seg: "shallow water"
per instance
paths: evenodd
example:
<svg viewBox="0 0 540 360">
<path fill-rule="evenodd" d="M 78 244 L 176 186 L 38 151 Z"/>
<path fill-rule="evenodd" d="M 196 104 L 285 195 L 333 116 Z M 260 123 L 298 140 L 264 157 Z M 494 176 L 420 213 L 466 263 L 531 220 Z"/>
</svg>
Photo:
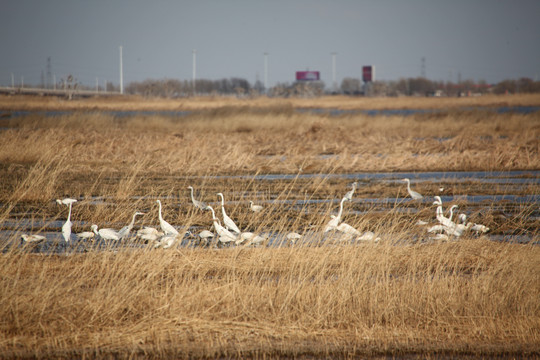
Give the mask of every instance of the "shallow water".
<svg viewBox="0 0 540 360">
<path fill-rule="evenodd" d="M 396 185 L 396 197 L 377 196 L 367 197 L 354 197 L 351 204 L 346 211 L 348 216 L 371 214 L 383 214 L 389 211 L 411 215 L 417 214 L 421 210 L 432 206 L 433 196 L 426 196 L 418 202 L 406 196 L 405 186 L 401 179 L 410 177 L 412 185 L 422 182 L 433 183 L 434 187 L 440 184 L 453 184 L 469 182 L 488 188 L 494 184 L 504 187 L 504 195 L 492 194 L 484 194 L 440 195 L 446 210 L 450 204 L 459 204 L 459 209 L 463 209 L 468 216 L 472 214 L 477 216 L 488 213 L 507 219 L 522 217 L 523 223 L 537 225 L 540 218 L 540 194 L 522 195 L 521 189 L 540 186 L 540 171 L 511 171 L 509 172 L 437 172 L 415 173 L 408 172 L 392 173 L 314 174 L 264 174 L 252 176 L 219 176 L 218 179 L 235 179 L 268 183 L 268 189 L 272 188 L 272 182 L 281 181 L 309 180 L 318 177 L 359 182 L 359 188 L 379 183 Z M 5 252 L 9 247 L 1 246 L 1 242 L 11 242 L 12 246 L 20 247 L 24 245 L 19 236 L 23 233 L 39 232 L 48 239 L 42 244 L 26 247 L 36 252 L 60 252 L 83 251 L 89 246 L 101 249 L 114 249 L 119 246 L 125 246 L 126 242 L 113 243 L 98 241 L 90 244 L 78 240 L 74 233 L 71 237 L 71 243 L 65 243 L 60 232 L 64 219 L 36 219 L 30 214 L 24 212 L 0 223 L 0 246 Z M 315 211 L 321 211 L 318 205 L 330 204 L 336 210 L 339 206 L 340 198 L 306 198 L 306 194 L 291 194 L 291 198 L 297 200 L 277 199 L 279 194 L 265 194 L 270 200 L 263 200 L 261 196 L 257 202 L 266 207 L 272 205 L 283 206 L 292 213 L 291 217 Z M 538 230 L 515 229 L 507 232 L 488 233 L 488 237 L 494 241 L 522 243 L 538 243 Z M 327 236 L 306 229 L 302 243 L 308 244 L 328 241 Z M 268 246 L 278 246 L 285 243 L 285 234 L 269 231 L 267 235 L 269 239 Z M 103 197 L 96 197 L 94 201 L 85 199 L 90 206 L 102 206 L 109 201 Z M 188 234 L 181 243 L 182 246 L 191 246 L 198 241 L 196 237 Z M 89 229 L 89 223 L 72 219 L 74 229 Z M 183 203 L 186 207 L 186 199 L 172 196 L 165 199 L 178 204 Z M 227 201 L 228 206 L 247 206 L 247 201 Z M 231 198 L 251 196 L 256 199 L 258 194 L 243 194 L 231 194 Z M 126 224 L 107 224 L 106 227 L 119 228 Z M 128 242 L 132 247 L 147 247 L 143 244 Z M 189 229 L 194 235 L 202 229 L 195 227 Z M 217 201 L 208 203 L 214 207 L 219 205 Z M 131 240 L 136 240 L 133 235 L 138 227 L 134 227 Z M 185 177 L 196 182 L 196 177 Z M 208 227 L 212 224 L 209 218 Z M 147 199 L 155 200 L 154 196 Z"/>
</svg>

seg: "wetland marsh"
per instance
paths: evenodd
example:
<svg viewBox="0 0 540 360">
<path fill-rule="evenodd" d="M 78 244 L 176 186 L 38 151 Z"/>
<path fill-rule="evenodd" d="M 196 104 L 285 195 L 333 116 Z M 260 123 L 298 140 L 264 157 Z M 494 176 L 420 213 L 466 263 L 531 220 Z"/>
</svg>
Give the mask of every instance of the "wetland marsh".
<svg viewBox="0 0 540 360">
<path fill-rule="evenodd" d="M 188 99 L 164 101 L 123 98 L 108 100 L 77 100 L 70 102 L 44 98 L 0 97 L 0 177 L 0 239 L 1 243 L 0 354 L 4 357 L 253 357 L 514 356 L 539 356 L 540 341 L 540 209 L 540 112 L 485 112 L 490 107 L 540 106 L 539 96 L 496 96 L 479 99 L 360 99 L 337 97 L 314 99 Z M 163 216 L 175 227 L 192 232 L 170 249 L 155 249 L 133 236 L 118 242 L 84 243 L 74 233 L 89 231 L 91 224 L 118 229 L 129 223 L 135 210 L 145 213 L 135 221 L 134 232 L 144 226 L 159 227 L 157 201 L 163 202 Z M 195 197 L 219 210 L 218 192 L 224 193 L 226 211 L 244 231 L 267 235 L 268 241 L 257 247 L 235 246 L 198 246 L 197 233 L 212 226 L 211 213 L 194 208 L 187 187 L 194 186 Z M 468 233 L 450 241 L 434 241 L 418 222 L 436 223 L 434 196 L 441 196 L 445 211 L 453 204 L 472 221 L 490 227 L 487 234 Z M 343 221 L 362 232 L 371 230 L 381 239 L 377 242 L 342 241 L 322 232 L 353 181 L 359 182 L 352 201 L 344 203 Z M 60 232 L 68 211 L 54 200 L 66 197 L 74 198 L 71 242 L 66 245 Z M 373 109 L 423 109 L 438 111 L 376 115 L 361 112 Z M 20 238 L 22 233 L 45 234 L 46 243 L 27 247 Z M 411 178 L 413 188 L 425 196 L 420 202 L 411 199 L 401 178 Z M 296 111 L 300 108 L 356 110 L 335 114 L 323 111 Z M 283 238 L 290 231 L 305 237 L 293 245 Z M 249 200 L 265 207 L 259 214 L 249 210 Z M 116 116 L 109 111 L 134 111 L 127 116 Z M 54 111 L 58 114 L 44 116 L 40 111 Z M 29 113 L 10 116 L 21 109 Z"/>
</svg>

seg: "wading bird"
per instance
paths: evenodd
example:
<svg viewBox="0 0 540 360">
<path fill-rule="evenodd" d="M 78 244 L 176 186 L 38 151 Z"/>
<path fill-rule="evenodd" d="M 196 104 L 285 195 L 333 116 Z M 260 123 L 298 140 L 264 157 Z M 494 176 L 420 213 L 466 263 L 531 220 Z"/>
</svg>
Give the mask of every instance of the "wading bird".
<svg viewBox="0 0 540 360">
<path fill-rule="evenodd" d="M 133 228 L 136 216 L 143 215 L 145 214 L 141 212 L 135 212 L 132 218 L 132 221 L 126 226 L 125 226 L 118 231 L 119 234 L 121 239 L 127 237 L 132 229 Z"/>
<path fill-rule="evenodd" d="M 194 190 L 192 186 L 188 186 L 188 189 L 190 189 L 191 195 L 191 199 L 194 206 L 201 210 L 206 210 L 207 204 L 201 201 L 194 199 Z"/>
<path fill-rule="evenodd" d="M 263 210 L 263 207 L 260 205 L 255 205 L 253 201 L 250 201 L 250 209 L 254 212 L 259 212 Z"/>
<path fill-rule="evenodd" d="M 415 191 L 410 188 L 410 180 L 407 178 L 405 178 L 401 180 L 407 183 L 407 190 L 412 199 L 416 199 L 414 200 L 422 199 L 423 197 L 421 194 Z"/>
<path fill-rule="evenodd" d="M 98 230 L 98 226 L 94 223 L 91 227 L 91 228 L 95 234 L 95 235 L 99 235 L 102 239 L 107 240 L 114 240 L 116 241 L 120 239 L 120 235 L 119 234 L 116 230 L 108 228 L 103 228 Z"/>
<path fill-rule="evenodd" d="M 216 218 L 214 210 L 209 204 L 206 209 L 212 211 L 212 217 L 214 228 L 216 231 L 219 237 L 219 241 L 223 243 L 228 243 L 237 241 L 237 237 L 219 223 L 219 219 Z"/>
<path fill-rule="evenodd" d="M 352 198 L 356 189 L 358 184 L 357 182 L 353 182 L 352 185 L 352 189 L 348 192 L 346 193 L 344 197 L 349 201 L 352 201 Z"/>
<path fill-rule="evenodd" d="M 77 238 L 84 240 L 88 240 L 94 237 L 95 235 L 95 233 L 94 232 L 84 231 L 86 232 L 76 233 Z"/>
<path fill-rule="evenodd" d="M 222 198 L 221 199 L 221 206 L 224 224 L 227 229 L 234 232 L 238 234 L 241 232 L 237 225 L 235 223 L 226 213 L 224 207 L 224 197 L 222 193 L 217 193 L 218 197 Z"/>
<path fill-rule="evenodd" d="M 159 205 L 159 212 L 158 214 L 161 228 L 165 234 L 166 235 L 170 234 L 179 235 L 179 233 L 173 226 L 163 219 L 162 214 L 162 205 L 160 200 L 156 200 Z"/>
<path fill-rule="evenodd" d="M 70 198 L 65 198 L 63 199 L 56 199 L 56 202 L 59 204 L 68 205 L 72 204 L 78 200 Z"/>
<path fill-rule="evenodd" d="M 76 200 L 72 202 L 68 202 L 69 206 L 69 210 L 68 217 L 66 221 L 62 227 L 62 234 L 66 243 L 67 242 L 70 240 L 71 233 L 72 223 L 70 220 L 72 209 L 72 205 Z"/>
<path fill-rule="evenodd" d="M 41 242 L 46 239 L 46 237 L 41 235 L 33 234 L 32 235 L 22 234 L 21 237 L 26 243 L 37 243 Z"/>
<path fill-rule="evenodd" d="M 340 208 L 337 216 L 333 217 L 327 224 L 323 232 L 327 232 L 332 230 L 337 229 L 338 224 L 340 223 L 343 210 L 343 203 L 347 200 L 344 196 L 340 202 Z"/>
</svg>

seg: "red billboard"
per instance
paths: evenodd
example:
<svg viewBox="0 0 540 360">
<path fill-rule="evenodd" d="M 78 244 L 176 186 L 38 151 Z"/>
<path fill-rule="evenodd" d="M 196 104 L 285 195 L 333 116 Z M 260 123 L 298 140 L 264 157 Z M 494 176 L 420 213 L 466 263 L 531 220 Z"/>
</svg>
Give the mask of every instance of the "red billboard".
<svg viewBox="0 0 540 360">
<path fill-rule="evenodd" d="M 318 71 L 297 71 L 296 74 L 296 80 L 299 81 L 316 81 L 320 80 L 320 72 Z"/>
<path fill-rule="evenodd" d="M 362 69 L 362 77 L 364 82 L 370 82 L 374 81 L 375 75 L 375 70 L 374 66 L 363 66 Z"/>
</svg>

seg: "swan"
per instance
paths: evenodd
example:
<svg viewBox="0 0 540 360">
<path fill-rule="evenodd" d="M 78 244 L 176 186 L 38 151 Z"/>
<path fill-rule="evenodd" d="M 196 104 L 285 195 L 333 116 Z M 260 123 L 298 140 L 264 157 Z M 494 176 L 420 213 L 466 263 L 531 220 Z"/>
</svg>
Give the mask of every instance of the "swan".
<svg viewBox="0 0 540 360">
<path fill-rule="evenodd" d="M 71 234 L 72 223 L 70 220 L 72 210 L 72 206 L 73 202 L 68 202 L 69 206 L 69 210 L 68 217 L 66 221 L 62 227 L 62 234 L 64 238 L 65 242 L 69 242 Z"/>
<path fill-rule="evenodd" d="M 41 235 L 33 234 L 32 235 L 22 234 L 21 237 L 26 243 L 37 243 L 41 242 L 46 239 L 46 237 Z"/>
<path fill-rule="evenodd" d="M 416 200 L 424 198 L 423 197 L 421 194 L 413 190 L 411 190 L 410 185 L 410 180 L 407 178 L 405 178 L 401 180 L 407 183 L 407 190 L 412 199 L 413 198 L 414 199 Z"/>
<path fill-rule="evenodd" d="M 327 224 L 324 230 L 324 232 L 327 232 L 336 229 L 341 220 L 341 218 L 343 210 L 343 203 L 348 199 L 344 197 L 341 201 L 340 204 L 340 209 L 337 216 L 333 217 Z"/>
<path fill-rule="evenodd" d="M 159 205 L 159 212 L 158 214 L 161 228 L 165 234 L 166 235 L 170 234 L 179 235 L 179 232 L 170 224 L 163 219 L 162 214 L 162 205 L 160 200 L 158 198 L 157 202 Z"/>
<path fill-rule="evenodd" d="M 232 242 L 237 240 L 237 237 L 219 223 L 219 219 L 216 218 L 214 210 L 209 204 L 206 209 L 212 211 L 212 218 L 214 227 L 219 236 L 219 241 L 224 243 L 228 242 Z"/>
<path fill-rule="evenodd" d="M 95 234 L 95 235 L 99 235 L 102 239 L 107 240 L 117 240 L 121 239 L 119 234 L 116 230 L 108 228 L 103 228 L 98 230 L 98 226 L 94 224 L 91 227 L 91 228 Z"/>
<path fill-rule="evenodd" d="M 191 195 L 191 199 L 194 206 L 201 210 L 206 210 L 207 204 L 204 203 L 204 202 L 194 199 L 194 190 L 192 186 L 188 186 L 188 189 L 190 189 Z"/>
<path fill-rule="evenodd" d="M 224 224 L 227 229 L 234 232 L 238 234 L 242 232 L 240 230 L 235 223 L 226 213 L 224 207 L 224 197 L 222 193 L 217 193 L 218 197 L 222 198 L 221 199 L 221 206 Z"/>
<path fill-rule="evenodd" d="M 120 238 L 124 238 L 128 236 L 132 228 L 133 228 L 136 216 L 140 215 L 144 215 L 144 213 L 140 212 L 135 212 L 132 218 L 132 221 L 126 226 L 125 226 L 118 231 Z"/>
<path fill-rule="evenodd" d="M 348 192 L 346 193 L 344 197 L 349 201 L 352 201 L 352 198 L 354 193 L 356 189 L 358 184 L 357 182 L 353 182 L 352 185 L 352 189 Z"/>
<path fill-rule="evenodd" d="M 250 201 L 250 209 L 254 212 L 259 212 L 263 210 L 263 207 L 260 205 L 255 205 L 253 201 Z"/>
</svg>

